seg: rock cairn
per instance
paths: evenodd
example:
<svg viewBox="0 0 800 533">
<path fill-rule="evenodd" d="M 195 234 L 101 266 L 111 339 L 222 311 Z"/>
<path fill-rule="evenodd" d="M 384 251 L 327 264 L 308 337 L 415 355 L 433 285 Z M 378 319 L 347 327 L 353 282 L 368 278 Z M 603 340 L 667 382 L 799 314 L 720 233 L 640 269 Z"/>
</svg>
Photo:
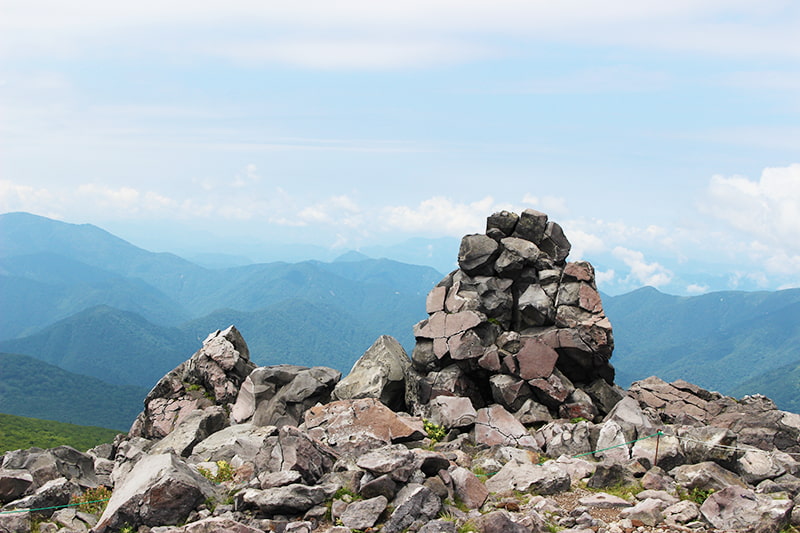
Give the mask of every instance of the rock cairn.
<svg viewBox="0 0 800 533">
<path fill-rule="evenodd" d="M 409 381 L 408 408 L 422 413 L 439 396 L 468 397 L 476 409 L 497 403 L 530 423 L 555 418 L 584 418 L 591 420 L 607 413 L 622 396 L 613 386 L 614 368 L 609 362 L 613 349 L 612 327 L 604 313 L 592 265 L 586 262 L 566 262 L 571 246 L 560 226 L 538 210 L 525 210 L 519 215 L 504 210 L 488 217 L 485 234 L 467 235 L 462 239 L 458 257 L 459 269 L 446 276 L 428 295 L 426 305 L 429 317 L 415 326 L 416 345 L 411 356 L 415 375 Z"/>
</svg>

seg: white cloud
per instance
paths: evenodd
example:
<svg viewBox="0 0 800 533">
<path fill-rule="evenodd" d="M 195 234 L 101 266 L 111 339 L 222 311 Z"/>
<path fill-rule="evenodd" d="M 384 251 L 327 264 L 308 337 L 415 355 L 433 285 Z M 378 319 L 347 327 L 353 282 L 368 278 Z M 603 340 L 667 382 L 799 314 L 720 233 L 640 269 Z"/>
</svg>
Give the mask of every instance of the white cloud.
<svg viewBox="0 0 800 533">
<path fill-rule="evenodd" d="M 673 277 L 672 273 L 657 262 L 646 262 L 643 252 L 628 249 L 621 246 L 617 246 L 612 250 L 612 254 L 626 264 L 630 269 L 629 277 L 642 284 L 657 287 L 665 285 L 671 282 Z"/>
<path fill-rule="evenodd" d="M 711 178 L 705 203 L 700 206 L 703 210 L 751 240 L 746 249 L 751 256 L 760 260 L 770 272 L 786 274 L 800 270 L 800 163 L 785 167 L 772 167 L 764 169 L 759 179 L 755 181 L 742 176 L 725 177 L 717 174 Z"/>
<path fill-rule="evenodd" d="M 478 201 L 467 204 L 461 203 L 455 203 L 446 197 L 435 197 L 422 201 L 416 208 L 407 206 L 391 206 L 383 208 L 383 220 L 387 229 L 397 229 L 410 232 L 425 231 L 431 235 L 447 235 L 460 237 L 466 234 L 477 233 L 485 231 L 487 215 L 501 209 L 496 206 L 493 197 L 486 197 Z"/>
<path fill-rule="evenodd" d="M 529 194 L 525 194 L 522 203 L 531 205 L 538 210 L 548 214 L 548 215 L 563 216 L 569 212 L 565 198 L 547 195 L 541 197 Z"/>
<path fill-rule="evenodd" d="M 606 284 L 612 284 L 615 280 L 615 271 L 612 269 L 604 271 L 596 271 L 595 276 L 596 281 L 598 285 L 602 290 L 602 286 Z"/>
<path fill-rule="evenodd" d="M 698 295 L 699 294 L 703 294 L 709 291 L 711 289 L 707 285 L 701 284 L 689 284 L 686 288 L 686 292 L 690 294 Z"/>
<path fill-rule="evenodd" d="M 602 238 L 596 235 L 578 229 L 570 230 L 564 229 L 572 246 L 570 253 L 570 260 L 577 260 L 588 259 L 591 254 L 601 252 L 606 250 L 606 246 Z"/>
<path fill-rule="evenodd" d="M 670 2 L 614 0 L 581 3 L 578 10 L 573 2 L 551 2 L 543 0 L 498 0 L 491 2 L 472 0 L 413 0 L 391 3 L 362 0 L 271 2 L 231 0 L 224 3 L 142 0 L 123 4 L 84 0 L 66 3 L 55 0 L 13 0 L 4 2 L 0 30 L 4 36 L 1 54 L 12 55 L 44 53 L 77 54 L 90 50 L 95 55 L 112 49 L 160 51 L 173 55 L 220 54 L 240 59 L 275 61 L 316 68 L 386 68 L 416 66 L 479 59 L 500 49 L 507 55 L 538 48 L 532 45 L 544 41 L 584 45 L 619 46 L 733 56 L 798 57 L 796 42 L 798 10 L 794 3 L 777 0 L 748 1 L 744 0 L 679 0 Z M 217 39 L 209 44 L 209 34 Z"/>
</svg>

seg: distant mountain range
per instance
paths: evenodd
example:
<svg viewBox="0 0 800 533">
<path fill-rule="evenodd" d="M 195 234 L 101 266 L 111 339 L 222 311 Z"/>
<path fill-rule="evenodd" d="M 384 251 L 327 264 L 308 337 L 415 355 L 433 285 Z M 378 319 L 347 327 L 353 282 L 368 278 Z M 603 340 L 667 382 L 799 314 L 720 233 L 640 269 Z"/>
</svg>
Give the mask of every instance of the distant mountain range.
<svg viewBox="0 0 800 533">
<path fill-rule="evenodd" d="M 194 353 L 208 333 L 235 323 L 248 342 L 253 360 L 260 365 L 284 363 L 331 366 L 346 373 L 358 357 L 382 334 L 394 335 L 409 351 L 413 348 L 412 326 L 425 316 L 425 296 L 444 275 L 431 268 L 349 253 L 332 262 L 270 263 L 208 269 L 172 254 L 147 252 L 92 225 L 73 225 L 25 213 L 0 214 L 0 351 L 30 356 L 18 363 L 23 372 L 0 372 L 0 412 L 125 429 L 141 407 L 142 396 L 162 375 Z M 620 385 L 655 374 L 667 380 L 681 378 L 728 394 L 765 393 L 785 408 L 797 408 L 800 328 L 800 289 L 775 292 L 717 292 L 694 297 L 669 296 L 649 287 L 619 296 L 603 296 L 605 309 L 613 324 L 616 344 L 613 360 Z M 54 399 L 65 394 L 47 376 L 55 375 L 55 367 L 71 372 L 69 379 L 60 379 L 66 389 L 107 390 L 109 394 L 122 394 L 111 402 L 97 402 L 120 412 L 77 421 L 74 414 L 88 411 L 65 412 L 62 400 L 38 402 L 42 409 L 24 411 L 24 402 L 10 400 L 29 388 L 46 398 L 50 387 Z"/>
</svg>

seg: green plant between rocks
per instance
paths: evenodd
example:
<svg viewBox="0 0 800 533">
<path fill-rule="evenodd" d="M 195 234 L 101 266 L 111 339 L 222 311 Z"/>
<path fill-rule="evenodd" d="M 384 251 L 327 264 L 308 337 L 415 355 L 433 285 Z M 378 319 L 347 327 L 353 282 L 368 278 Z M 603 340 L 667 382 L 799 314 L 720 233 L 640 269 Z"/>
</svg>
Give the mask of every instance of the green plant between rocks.
<svg viewBox="0 0 800 533">
<path fill-rule="evenodd" d="M 423 427 L 431 441 L 433 445 L 434 444 L 444 439 L 446 435 L 446 431 L 444 426 L 436 424 L 424 418 L 423 423 Z"/>
<path fill-rule="evenodd" d="M 698 505 L 702 505 L 709 496 L 716 491 L 712 488 L 704 489 L 697 487 L 695 487 L 687 491 L 684 487 L 678 487 L 678 494 L 681 500 L 688 500 L 698 504 Z"/>
<path fill-rule="evenodd" d="M 212 473 L 211 470 L 203 467 L 198 467 L 198 472 L 211 481 L 215 483 L 220 483 L 230 481 L 233 479 L 234 473 L 233 467 L 226 460 L 216 461 L 217 469 L 217 473 Z"/>
<path fill-rule="evenodd" d="M 112 494 L 111 490 L 103 485 L 97 486 L 99 487 L 86 489 L 80 496 L 72 496 L 69 503 L 78 510 L 86 513 L 98 515 L 104 511 Z"/>
<path fill-rule="evenodd" d="M 578 485 L 584 489 L 593 492 L 601 492 L 629 500 L 632 500 L 638 493 L 643 491 L 644 487 L 638 482 L 627 484 L 623 482 L 620 482 L 614 485 L 606 486 L 608 487 L 597 488 L 587 487 L 589 486 L 582 482 Z"/>
</svg>

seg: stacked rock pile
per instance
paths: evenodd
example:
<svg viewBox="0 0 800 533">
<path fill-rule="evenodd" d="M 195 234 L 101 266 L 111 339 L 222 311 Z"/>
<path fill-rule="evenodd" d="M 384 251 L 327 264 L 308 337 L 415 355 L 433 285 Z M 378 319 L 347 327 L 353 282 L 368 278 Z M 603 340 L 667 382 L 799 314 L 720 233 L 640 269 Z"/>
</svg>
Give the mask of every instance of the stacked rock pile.
<svg viewBox="0 0 800 533">
<path fill-rule="evenodd" d="M 560 226 L 538 210 L 525 210 L 519 215 L 506 211 L 495 213 L 488 218 L 485 234 L 466 235 L 462 240 L 458 258 L 459 269 L 445 277 L 428 295 L 426 306 L 429 317 L 414 327 L 417 343 L 411 355 L 416 376 L 409 381 L 408 408 L 421 413 L 434 398 L 441 396 L 469 397 L 476 409 L 496 402 L 529 423 L 548 420 L 552 417 L 594 419 L 607 413 L 622 395 L 613 387 L 614 369 L 609 362 L 613 349 L 612 327 L 604 313 L 592 265 L 586 262 L 566 262 L 571 246 Z"/>
</svg>

